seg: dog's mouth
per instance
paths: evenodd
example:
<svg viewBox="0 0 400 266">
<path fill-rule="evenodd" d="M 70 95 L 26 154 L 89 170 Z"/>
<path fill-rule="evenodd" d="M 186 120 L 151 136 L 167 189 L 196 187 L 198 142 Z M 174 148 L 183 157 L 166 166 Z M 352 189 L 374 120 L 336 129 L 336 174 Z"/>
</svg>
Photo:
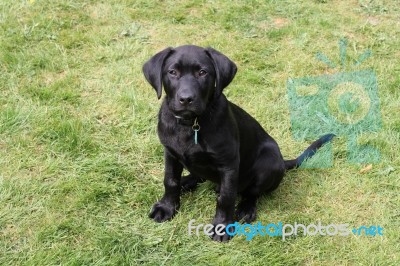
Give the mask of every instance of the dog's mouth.
<svg viewBox="0 0 400 266">
<path fill-rule="evenodd" d="M 188 111 L 187 110 L 183 111 L 175 112 L 174 117 L 175 115 L 175 118 L 183 120 L 194 120 L 197 116 L 198 115 L 194 112 L 192 111 Z"/>
</svg>

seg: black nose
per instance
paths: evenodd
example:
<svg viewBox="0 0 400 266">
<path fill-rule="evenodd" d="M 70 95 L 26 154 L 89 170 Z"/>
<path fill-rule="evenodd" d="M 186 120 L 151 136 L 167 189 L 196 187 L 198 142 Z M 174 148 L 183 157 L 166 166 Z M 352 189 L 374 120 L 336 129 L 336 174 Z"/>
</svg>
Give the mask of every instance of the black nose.
<svg viewBox="0 0 400 266">
<path fill-rule="evenodd" d="M 183 105 L 188 105 L 192 103 L 193 102 L 193 98 L 191 97 L 180 97 L 179 102 Z"/>
<path fill-rule="evenodd" d="M 178 97 L 180 104 L 186 106 L 192 104 L 193 100 L 194 102 L 194 96 L 192 94 L 188 94 L 184 93 L 186 94 L 182 94 L 178 96 Z"/>
</svg>

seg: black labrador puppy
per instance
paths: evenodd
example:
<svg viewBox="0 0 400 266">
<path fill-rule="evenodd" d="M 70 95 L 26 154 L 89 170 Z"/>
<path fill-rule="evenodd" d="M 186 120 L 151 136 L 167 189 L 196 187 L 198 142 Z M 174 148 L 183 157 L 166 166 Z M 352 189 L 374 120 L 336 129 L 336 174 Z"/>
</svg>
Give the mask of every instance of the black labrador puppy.
<svg viewBox="0 0 400 266">
<path fill-rule="evenodd" d="M 287 170 L 298 167 L 304 159 L 313 155 L 319 147 L 332 138 L 332 134 L 326 135 L 317 140 L 297 159 L 284 160 L 276 141 L 268 135 L 256 120 L 242 109 L 229 101 L 222 92 L 234 78 L 238 67 L 227 57 L 213 48 L 203 48 L 191 45 L 186 45 L 175 48 L 168 48 L 156 54 L 144 64 L 143 71 L 147 80 L 156 91 L 160 99 L 163 86 L 166 94 L 158 116 L 158 134 L 165 151 L 165 175 L 164 180 L 165 192 L 161 200 L 154 205 L 149 216 L 157 222 L 163 222 L 172 218 L 179 208 L 181 191 L 193 190 L 199 183 L 207 179 L 217 183 L 219 194 L 217 201 L 216 212 L 213 222 L 214 227 L 219 224 L 226 225 L 233 222 L 235 218 L 250 223 L 256 219 L 256 200 L 264 193 L 270 192 L 277 188 Z M 218 234 L 214 232 L 212 239 L 219 241 L 230 240 L 229 234 Z M 235 202 L 239 194 L 242 198 L 237 207 L 235 216 Z M 188 170 L 190 175 L 181 178 L 183 168 Z"/>
</svg>

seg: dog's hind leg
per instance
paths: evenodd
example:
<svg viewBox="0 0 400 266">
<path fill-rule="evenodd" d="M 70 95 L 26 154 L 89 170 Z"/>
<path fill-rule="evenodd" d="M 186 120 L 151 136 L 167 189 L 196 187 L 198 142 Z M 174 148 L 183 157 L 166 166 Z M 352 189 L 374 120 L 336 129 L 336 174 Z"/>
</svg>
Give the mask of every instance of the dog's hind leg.
<svg viewBox="0 0 400 266">
<path fill-rule="evenodd" d="M 237 206 L 236 211 L 236 215 L 237 221 L 239 221 L 243 220 L 245 223 L 249 223 L 253 222 L 256 218 L 256 208 L 257 198 L 259 197 L 242 194 L 242 198 L 238 205 Z"/>
<path fill-rule="evenodd" d="M 248 174 L 254 177 L 250 184 L 242 191 L 240 192 L 241 200 L 237 206 L 236 215 L 238 221 L 243 219 L 245 223 L 252 223 L 256 218 L 256 207 L 257 199 L 262 195 L 273 191 L 278 187 L 284 175 L 285 171 L 284 162 L 279 151 L 274 146 L 266 145 L 262 149 L 251 170 Z"/>
<path fill-rule="evenodd" d="M 184 176 L 182 177 L 181 182 L 181 192 L 183 193 L 193 191 L 197 188 L 198 184 L 205 182 L 206 180 L 202 178 L 189 174 L 190 175 Z"/>
</svg>

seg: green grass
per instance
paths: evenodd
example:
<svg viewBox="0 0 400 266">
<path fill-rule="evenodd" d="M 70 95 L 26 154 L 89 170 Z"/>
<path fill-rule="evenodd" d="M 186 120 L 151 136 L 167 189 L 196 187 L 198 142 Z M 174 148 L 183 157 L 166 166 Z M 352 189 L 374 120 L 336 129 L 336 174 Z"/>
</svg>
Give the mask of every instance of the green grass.
<svg viewBox="0 0 400 266">
<path fill-rule="evenodd" d="M 399 4 L 391 0 L 315 1 L 103 1 L 41 0 L 21 1 L 1 0 L 0 5 L 0 265 L 193 265 L 400 265 L 400 183 L 399 179 L 400 121 L 400 57 Z M 338 40 L 348 38 L 347 63 L 352 63 L 367 49 L 372 49 L 373 56 L 352 70 L 373 69 L 377 75 L 383 127 L 380 132 L 363 135 L 360 141 L 374 146 L 380 150 L 381 160 L 368 171 L 360 172 L 367 165 L 347 163 L 346 138 L 340 137 L 333 142 L 333 167 L 321 169 L 301 169 L 289 172 L 279 188 L 259 201 L 257 221 L 295 223 L 348 223 L 352 226 L 379 225 L 384 228 L 384 237 L 349 236 L 345 237 L 300 236 L 283 241 L 279 238 L 257 237 L 250 241 L 238 236 L 226 244 L 212 242 L 207 236 L 188 236 L 187 223 L 193 218 L 199 223 L 210 223 L 215 211 L 215 195 L 211 184 L 205 183 L 195 192 L 183 196 L 180 211 L 171 222 L 158 224 L 147 218 L 151 205 L 162 196 L 163 152 L 156 133 L 157 114 L 160 103 L 141 73 L 142 64 L 152 55 L 165 47 L 192 44 L 215 47 L 238 64 L 239 71 L 234 81 L 224 92 L 230 100 L 240 105 L 258 120 L 279 143 L 285 158 L 294 158 L 309 144 L 294 140 L 290 127 L 290 116 L 286 85 L 288 78 L 336 73 L 314 57 L 320 50 L 339 66 Z"/>
</svg>

